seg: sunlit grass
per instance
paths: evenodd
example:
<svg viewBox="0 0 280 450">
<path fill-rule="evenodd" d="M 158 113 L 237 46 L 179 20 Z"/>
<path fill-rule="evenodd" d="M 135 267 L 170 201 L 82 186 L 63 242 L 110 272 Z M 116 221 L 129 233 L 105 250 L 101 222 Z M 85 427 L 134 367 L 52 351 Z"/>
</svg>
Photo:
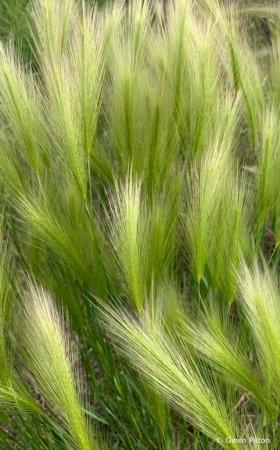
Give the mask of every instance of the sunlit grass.
<svg viewBox="0 0 280 450">
<path fill-rule="evenodd" d="M 33 0 L 28 7 L 30 46 L 34 49 L 31 65 L 12 38 L 0 40 L 0 201 L 1 205 L 0 284 L 0 441 L 4 449 L 60 450 L 65 449 L 205 450 L 245 448 L 237 439 L 248 439 L 247 448 L 279 448 L 280 433 L 278 424 L 280 376 L 279 319 L 280 180 L 279 123 L 279 8 L 277 4 L 249 6 L 242 2 L 219 2 L 215 0 L 136 1 L 107 3 L 101 8 L 79 0 Z M 271 440 L 267 445 L 249 442 L 249 438 Z M 264 36 L 255 37 L 256 24 L 263 27 Z"/>
</svg>

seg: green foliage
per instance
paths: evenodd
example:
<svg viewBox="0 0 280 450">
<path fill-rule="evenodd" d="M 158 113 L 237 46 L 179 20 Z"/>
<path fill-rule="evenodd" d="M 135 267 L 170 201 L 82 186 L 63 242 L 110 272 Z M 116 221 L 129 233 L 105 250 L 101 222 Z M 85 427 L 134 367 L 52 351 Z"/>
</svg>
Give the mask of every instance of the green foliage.
<svg viewBox="0 0 280 450">
<path fill-rule="evenodd" d="M 0 5 L 0 201 L 1 207 L 0 286 L 0 449 L 87 450 L 117 448 L 121 450 L 244 449 L 240 439 L 247 439 L 246 448 L 279 448 L 280 365 L 279 306 L 280 181 L 279 122 L 279 4 L 259 5 L 214 0 L 136 1 L 99 5 L 77 0 L 34 0 L 27 6 L 14 0 Z M 19 47 L 17 34 L 10 36 L 11 20 L 16 34 L 20 22 L 23 46 Z M 267 442 L 249 442 L 249 437 Z M 263 29 L 258 38 L 253 31 Z"/>
<path fill-rule="evenodd" d="M 28 64 L 32 63 L 32 44 L 28 22 L 30 14 L 29 0 L 2 0 L 0 6 L 0 39 L 5 40 L 13 36 L 14 45 L 15 45 L 18 51 L 24 58 Z"/>
</svg>

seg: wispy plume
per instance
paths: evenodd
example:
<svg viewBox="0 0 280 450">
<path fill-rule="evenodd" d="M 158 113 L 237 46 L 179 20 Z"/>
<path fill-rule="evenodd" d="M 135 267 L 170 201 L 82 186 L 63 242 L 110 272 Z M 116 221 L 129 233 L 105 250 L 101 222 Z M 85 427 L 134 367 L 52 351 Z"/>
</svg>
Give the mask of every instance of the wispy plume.
<svg viewBox="0 0 280 450">
<path fill-rule="evenodd" d="M 79 391 L 79 374 L 73 370 L 73 359 L 76 353 L 71 346 L 70 337 L 67 330 L 69 326 L 64 320 L 62 314 L 58 312 L 51 298 L 44 290 L 29 283 L 28 292 L 25 297 L 22 313 L 22 317 L 18 325 L 18 332 L 24 344 L 23 352 L 25 356 L 25 360 L 44 399 L 50 407 L 55 409 L 65 425 L 69 435 L 68 440 L 75 448 L 82 450 L 90 450 L 99 448 L 94 436 L 94 431 L 85 417 L 82 408 L 82 403 Z"/>
</svg>

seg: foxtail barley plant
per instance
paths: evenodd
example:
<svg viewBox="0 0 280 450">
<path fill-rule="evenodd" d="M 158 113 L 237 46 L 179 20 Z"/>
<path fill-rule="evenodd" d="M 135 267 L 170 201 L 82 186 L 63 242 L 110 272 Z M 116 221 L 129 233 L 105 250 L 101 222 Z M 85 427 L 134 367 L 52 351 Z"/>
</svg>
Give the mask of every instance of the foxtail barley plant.
<svg viewBox="0 0 280 450">
<path fill-rule="evenodd" d="M 280 90 L 279 33 L 279 3 L 206 0 L 119 0 L 101 5 L 89 0 L 31 0 L 25 16 L 27 50 L 18 46 L 18 36 L 2 32 L 0 22 L 0 449 L 42 450 L 157 450 L 280 449 L 280 363 L 280 294 L 278 285 L 280 252 L 280 181 L 279 112 Z"/>
</svg>

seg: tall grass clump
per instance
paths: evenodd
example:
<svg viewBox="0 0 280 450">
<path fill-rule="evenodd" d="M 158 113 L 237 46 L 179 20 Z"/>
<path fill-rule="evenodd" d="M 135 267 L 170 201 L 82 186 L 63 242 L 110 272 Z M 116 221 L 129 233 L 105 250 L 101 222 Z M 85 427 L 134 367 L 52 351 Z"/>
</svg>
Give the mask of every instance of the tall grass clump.
<svg viewBox="0 0 280 450">
<path fill-rule="evenodd" d="M 279 449 L 279 258 L 280 203 L 279 198 L 279 9 L 277 4 L 251 4 L 219 0 L 118 1 L 101 5 L 87 0 L 31 0 L 23 28 L 27 30 L 31 62 L 13 34 L 2 36 L 0 16 L 0 202 L 1 206 L 0 263 L 0 445 L 2 449 L 87 450 L 99 449 L 142 450 L 205 450 L 253 448 Z"/>
</svg>

